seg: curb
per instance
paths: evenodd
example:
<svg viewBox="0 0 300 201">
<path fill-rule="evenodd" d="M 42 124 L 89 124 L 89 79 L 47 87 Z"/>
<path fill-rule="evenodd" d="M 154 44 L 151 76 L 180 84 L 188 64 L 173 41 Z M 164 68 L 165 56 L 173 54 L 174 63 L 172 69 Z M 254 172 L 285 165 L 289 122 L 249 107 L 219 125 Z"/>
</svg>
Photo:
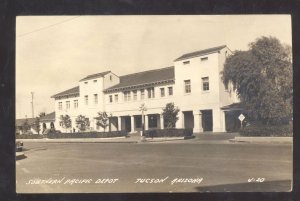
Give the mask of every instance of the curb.
<svg viewBox="0 0 300 201">
<path fill-rule="evenodd" d="M 236 137 L 233 139 L 229 139 L 229 142 L 237 142 L 254 143 L 277 143 L 292 144 L 293 142 L 293 137 Z"/>
</svg>

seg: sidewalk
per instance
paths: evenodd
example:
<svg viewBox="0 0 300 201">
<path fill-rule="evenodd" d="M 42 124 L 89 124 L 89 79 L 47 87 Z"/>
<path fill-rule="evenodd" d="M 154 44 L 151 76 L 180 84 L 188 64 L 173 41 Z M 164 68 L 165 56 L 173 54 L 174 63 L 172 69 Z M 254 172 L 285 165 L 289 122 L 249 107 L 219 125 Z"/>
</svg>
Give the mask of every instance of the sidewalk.
<svg viewBox="0 0 300 201">
<path fill-rule="evenodd" d="M 234 139 L 230 139 L 229 141 L 234 143 L 237 142 L 257 143 L 279 143 L 292 144 L 293 142 L 293 137 L 242 137 L 238 136 L 240 137 L 235 137 Z"/>
</svg>

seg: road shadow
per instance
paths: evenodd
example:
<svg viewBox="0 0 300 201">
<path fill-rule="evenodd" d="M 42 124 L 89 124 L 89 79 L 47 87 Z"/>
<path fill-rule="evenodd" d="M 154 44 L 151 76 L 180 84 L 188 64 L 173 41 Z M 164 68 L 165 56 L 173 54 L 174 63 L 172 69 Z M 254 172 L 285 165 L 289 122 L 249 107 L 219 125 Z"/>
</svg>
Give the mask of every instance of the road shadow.
<svg viewBox="0 0 300 201">
<path fill-rule="evenodd" d="M 292 189 L 292 181 L 290 180 L 279 180 L 275 181 L 267 181 L 259 183 L 260 182 L 253 182 L 230 184 L 218 185 L 206 186 L 202 186 L 196 187 L 197 191 L 202 192 L 290 192 Z"/>
</svg>

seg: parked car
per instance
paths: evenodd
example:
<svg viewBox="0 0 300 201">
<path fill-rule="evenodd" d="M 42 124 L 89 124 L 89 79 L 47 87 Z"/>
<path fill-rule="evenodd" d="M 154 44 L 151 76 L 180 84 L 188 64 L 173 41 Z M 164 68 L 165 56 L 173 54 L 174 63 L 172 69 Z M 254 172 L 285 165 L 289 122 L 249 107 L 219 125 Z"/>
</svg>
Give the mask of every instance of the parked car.
<svg viewBox="0 0 300 201">
<path fill-rule="evenodd" d="M 23 142 L 19 141 L 17 141 L 16 144 L 16 152 L 19 152 L 23 150 Z"/>
</svg>

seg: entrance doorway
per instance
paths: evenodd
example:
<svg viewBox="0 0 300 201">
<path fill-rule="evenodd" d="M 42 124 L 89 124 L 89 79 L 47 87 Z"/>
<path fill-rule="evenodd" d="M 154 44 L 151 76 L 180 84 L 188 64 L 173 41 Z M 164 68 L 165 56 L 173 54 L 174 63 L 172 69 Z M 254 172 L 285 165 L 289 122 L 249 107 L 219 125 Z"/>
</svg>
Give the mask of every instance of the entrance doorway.
<svg viewBox="0 0 300 201">
<path fill-rule="evenodd" d="M 201 110 L 202 114 L 202 123 L 203 131 L 213 131 L 213 123 L 212 114 L 212 110 Z"/>
<path fill-rule="evenodd" d="M 130 116 L 125 116 L 124 118 L 125 126 L 125 130 L 126 132 L 130 132 L 131 130 L 131 120 Z"/>
</svg>

